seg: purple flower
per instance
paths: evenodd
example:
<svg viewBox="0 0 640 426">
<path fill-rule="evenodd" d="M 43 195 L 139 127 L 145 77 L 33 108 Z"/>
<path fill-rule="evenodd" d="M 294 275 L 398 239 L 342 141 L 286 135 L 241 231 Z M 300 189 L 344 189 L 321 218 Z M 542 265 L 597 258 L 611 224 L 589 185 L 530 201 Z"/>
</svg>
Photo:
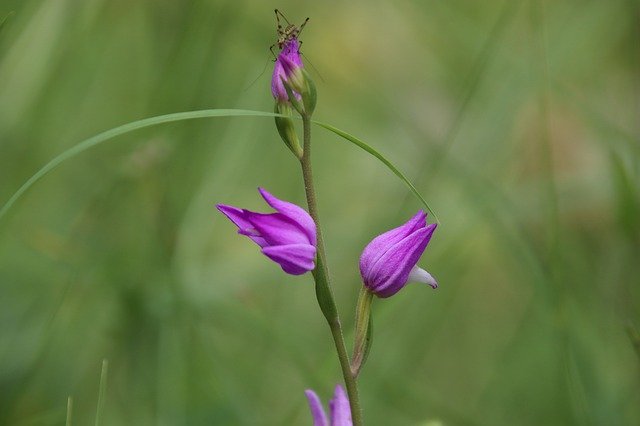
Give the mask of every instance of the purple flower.
<svg viewBox="0 0 640 426">
<path fill-rule="evenodd" d="M 323 406 L 317 394 L 312 390 L 306 390 L 305 393 L 308 400 L 314 422 L 312 426 L 352 426 L 351 412 L 348 398 L 344 390 L 341 385 L 337 385 L 335 389 L 334 396 L 329 402 L 330 422 L 328 422 Z"/>
<path fill-rule="evenodd" d="M 436 224 L 426 225 L 426 212 L 420 210 L 415 216 L 403 225 L 378 236 L 365 247 L 360 259 L 360 271 L 365 286 L 373 293 L 382 298 L 390 297 L 399 291 L 409 282 L 420 282 L 428 284 L 434 289 L 438 286 L 436 280 L 426 271 L 420 268 L 416 264 L 426 248 L 436 228 Z"/>
<path fill-rule="evenodd" d="M 271 84 L 272 93 L 275 99 L 282 102 L 288 102 L 289 99 L 285 88 L 282 79 L 288 81 L 293 77 L 299 80 L 301 75 L 300 70 L 303 66 L 302 60 L 299 51 L 299 42 L 296 38 L 286 41 L 275 62 Z M 300 93 L 294 92 L 297 99 L 300 100 Z M 294 84 L 295 87 L 300 84 Z M 295 83 L 300 83 L 296 81 Z"/>
<path fill-rule="evenodd" d="M 257 189 L 268 204 L 278 212 L 268 214 L 255 212 L 226 205 L 218 204 L 216 207 L 239 228 L 238 233 L 247 236 L 262 248 L 262 253 L 280 265 L 287 274 L 300 275 L 315 268 L 316 242 L 316 226 L 310 215 L 302 208 L 294 204 L 278 199 L 262 188 Z"/>
</svg>

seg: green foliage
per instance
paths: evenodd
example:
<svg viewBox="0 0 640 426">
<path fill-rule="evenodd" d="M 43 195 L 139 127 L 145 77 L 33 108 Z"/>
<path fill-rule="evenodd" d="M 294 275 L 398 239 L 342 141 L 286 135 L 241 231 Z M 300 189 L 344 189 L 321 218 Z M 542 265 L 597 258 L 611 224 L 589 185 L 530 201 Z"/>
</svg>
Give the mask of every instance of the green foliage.
<svg viewBox="0 0 640 426">
<path fill-rule="evenodd" d="M 313 118 L 351 131 L 393 160 L 436 209 L 442 222 L 421 262 L 442 284 L 436 292 L 412 284 L 393 298 L 375 303 L 375 344 L 359 379 L 366 425 L 640 424 L 640 363 L 628 330 L 639 329 L 640 165 L 637 89 L 638 2 L 631 1 L 488 1 L 400 2 L 278 4 L 291 18 L 312 17 L 303 34 L 303 52 L 322 73 L 324 81 L 312 74 L 320 96 Z M 254 188 L 261 184 L 280 197 L 305 204 L 298 163 L 282 143 L 271 119 L 232 118 L 223 120 L 197 120 L 147 128 L 121 136 L 123 143 L 103 144 L 67 162 L 34 185 L 0 222 L 0 425 L 65 424 L 68 396 L 73 397 L 72 425 L 95 422 L 101 359 L 109 358 L 108 386 L 103 391 L 101 425 L 310 424 L 303 389 L 315 388 L 326 401 L 341 373 L 316 301 L 311 276 L 284 276 L 213 209 L 216 201 L 261 209 Z M 120 124 L 174 112 L 226 108 L 272 111 L 268 72 L 246 91 L 265 64 L 275 33 L 271 9 L 219 1 L 6 0 L 0 4 L 0 19 L 15 11 L 0 31 L 0 203 L 4 204 L 28 177 L 76 142 Z M 314 170 L 334 290 L 346 330 L 352 330 L 359 283 L 357 264 L 361 249 L 374 235 L 403 222 L 422 205 L 375 161 L 314 127 Z"/>
</svg>

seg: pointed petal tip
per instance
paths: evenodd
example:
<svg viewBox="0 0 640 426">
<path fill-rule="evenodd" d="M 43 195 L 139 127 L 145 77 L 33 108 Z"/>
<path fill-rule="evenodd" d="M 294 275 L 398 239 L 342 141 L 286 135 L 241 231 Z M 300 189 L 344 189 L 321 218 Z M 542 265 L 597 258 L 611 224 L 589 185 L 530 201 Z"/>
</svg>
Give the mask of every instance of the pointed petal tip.
<svg viewBox="0 0 640 426">
<path fill-rule="evenodd" d="M 341 384 L 337 384 L 334 390 L 334 397 L 347 398 L 346 392 L 344 388 Z"/>
<path fill-rule="evenodd" d="M 228 212 L 235 213 L 239 213 L 243 211 L 244 210 L 233 206 L 217 203 L 219 204 L 215 204 L 215 206 L 218 210 L 224 214 L 227 214 Z"/>
<path fill-rule="evenodd" d="M 230 220 L 234 223 L 239 227 L 245 226 L 244 214 L 244 210 L 233 206 L 221 204 L 216 204 L 215 207 Z"/>
<path fill-rule="evenodd" d="M 309 406 L 311 411 L 314 426 L 328 426 L 328 421 L 320 400 L 317 394 L 311 389 L 305 390 L 305 395 L 308 401 Z"/>
<path fill-rule="evenodd" d="M 264 188 L 263 187 L 259 187 L 257 188 L 259 193 L 265 201 L 270 205 L 269 200 L 275 198 L 273 195 Z"/>
<path fill-rule="evenodd" d="M 415 230 L 416 229 L 424 227 L 427 225 L 426 220 L 427 214 L 424 210 L 420 209 L 417 213 L 412 216 L 408 221 L 404 223 L 401 227 L 409 226 Z"/>
<path fill-rule="evenodd" d="M 275 199 L 276 203 L 279 201 L 283 201 L 277 198 L 264 188 L 262 187 L 257 187 L 258 191 L 267 204 L 268 204 L 272 207 L 277 210 L 273 205 L 271 201 Z"/>
</svg>

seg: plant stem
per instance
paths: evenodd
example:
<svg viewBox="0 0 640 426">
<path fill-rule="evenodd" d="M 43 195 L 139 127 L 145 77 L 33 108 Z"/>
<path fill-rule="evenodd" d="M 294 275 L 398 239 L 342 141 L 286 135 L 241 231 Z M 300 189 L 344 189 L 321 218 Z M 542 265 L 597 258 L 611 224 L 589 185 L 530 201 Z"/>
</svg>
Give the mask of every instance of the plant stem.
<svg viewBox="0 0 640 426">
<path fill-rule="evenodd" d="M 317 231 L 317 264 L 312 273 L 316 284 L 316 294 L 322 311 L 330 327 L 337 352 L 349 398 L 353 425 L 362 426 L 362 419 L 356 378 L 352 375 L 348 356 L 339 317 L 330 285 L 326 257 L 317 207 L 315 191 L 313 182 L 311 158 L 311 121 L 309 116 L 302 115 L 304 147 L 301 162 L 306 195 L 309 212 L 316 225 Z"/>
</svg>

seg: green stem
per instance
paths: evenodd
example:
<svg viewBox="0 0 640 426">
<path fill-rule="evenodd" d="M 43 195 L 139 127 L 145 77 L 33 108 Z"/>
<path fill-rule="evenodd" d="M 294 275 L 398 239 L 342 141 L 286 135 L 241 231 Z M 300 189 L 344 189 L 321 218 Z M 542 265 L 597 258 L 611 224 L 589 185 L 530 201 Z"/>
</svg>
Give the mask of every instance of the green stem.
<svg viewBox="0 0 640 426">
<path fill-rule="evenodd" d="M 301 162 L 307 201 L 309 212 L 315 222 L 317 230 L 317 264 L 312 273 L 316 284 L 316 293 L 320 307 L 330 327 L 341 367 L 350 403 L 353 426 L 362 426 L 362 419 L 356 378 L 352 375 L 348 356 L 339 317 L 329 281 L 326 257 L 317 207 L 315 191 L 313 182 L 311 158 L 311 121 L 309 116 L 302 115 L 304 143 L 303 154 Z"/>
</svg>

